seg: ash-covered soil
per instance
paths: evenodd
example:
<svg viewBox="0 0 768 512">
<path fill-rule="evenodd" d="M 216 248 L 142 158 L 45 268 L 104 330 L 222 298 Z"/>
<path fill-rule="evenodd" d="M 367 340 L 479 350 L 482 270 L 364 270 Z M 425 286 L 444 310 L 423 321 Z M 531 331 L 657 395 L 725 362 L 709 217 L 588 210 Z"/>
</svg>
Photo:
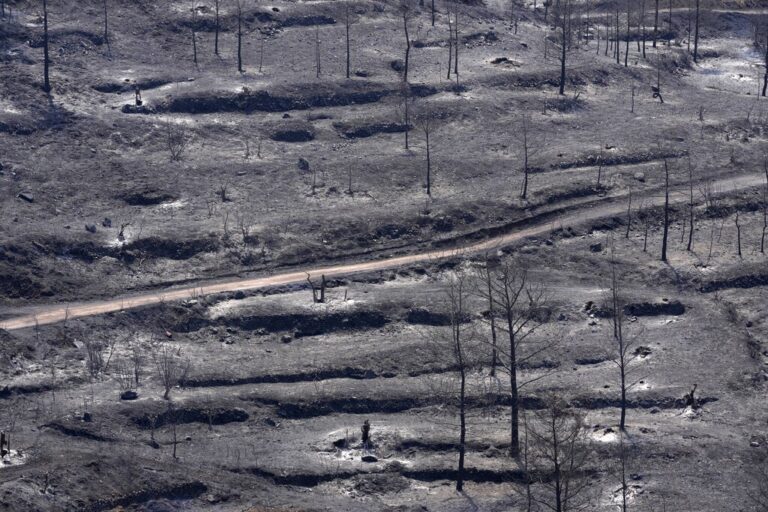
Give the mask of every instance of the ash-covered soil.
<svg viewBox="0 0 768 512">
<path fill-rule="evenodd" d="M 603 23 L 615 14 L 606 3 L 589 11 L 601 42 L 583 35 L 568 52 L 566 94 L 559 95 L 559 60 L 544 36 L 555 31 L 540 2 L 463 2 L 459 3 L 459 79 L 447 77 L 449 3 L 439 2 L 433 27 L 429 5 L 412 1 L 408 82 L 409 122 L 404 119 L 403 66 L 405 39 L 397 1 L 311 1 L 243 2 L 243 73 L 237 70 L 237 13 L 235 0 L 221 0 L 219 55 L 214 55 L 214 1 L 108 1 L 109 38 L 104 40 L 102 1 L 49 1 L 52 94 L 42 92 L 42 9 L 38 2 L 18 0 L 0 21 L 0 300 L 0 319 L 10 318 L 48 306 L 150 293 L 185 285 L 456 247 L 455 258 L 329 279 L 324 303 L 315 303 L 307 283 L 208 296 L 0 333 L 0 426 L 10 437 L 10 453 L 0 466 L 0 506 L 8 510 L 439 511 L 526 510 L 526 481 L 537 499 L 549 503 L 552 475 L 547 469 L 528 472 L 521 457 L 509 457 L 510 382 L 503 368 L 490 375 L 490 311 L 479 272 L 487 259 L 520 269 L 546 300 L 535 316 L 540 326 L 524 342 L 519 403 L 533 427 L 554 393 L 584 420 L 583 445 L 589 456 L 578 472 L 588 510 L 621 510 L 620 454 L 627 448 L 629 510 L 762 510 L 751 500 L 761 488 L 754 475 L 765 461 L 768 267 L 761 246 L 766 224 L 765 160 L 768 101 L 757 96 L 764 54 L 753 46 L 753 24 L 768 15 L 759 2 L 725 2 L 704 11 L 698 63 L 688 54 L 688 3 L 675 2 L 670 28 L 663 17 L 657 49 L 651 46 L 652 12 L 648 2 L 646 58 L 633 36 L 626 68 L 607 52 Z M 466 482 L 462 494 L 454 490 L 459 437 L 455 390 L 459 370 L 445 342 L 457 324 L 473 344 L 467 369 Z M 620 284 L 632 357 L 625 435 L 618 428 L 621 401 L 609 294 L 614 273 Z M 549 232 L 480 255 L 462 254 L 461 246 L 556 218 Z M 669 211 L 668 261 L 660 262 L 666 161 L 675 200 Z M 449 289 L 459 278 L 466 284 L 467 300 L 459 322 L 450 315 Z M 627 204 L 629 212 L 586 222 L 581 214 L 605 204 Z M 426 189 L 425 112 L 434 115 L 430 133 L 431 198 Z M 524 122 L 530 132 L 528 194 L 522 199 Z M 345 9 L 350 8 L 351 77 L 346 80 Z M 171 158 L 169 139 L 186 143 L 178 161 Z M 166 390 L 162 380 L 164 363 L 178 371 Z M 362 445 L 361 425 L 371 424 L 371 447 Z M 684 399 L 696 384 L 697 408 Z M 134 104 L 134 84 L 140 87 L 143 105 Z M 691 211 L 695 219 L 693 241 L 688 251 Z M 651 96 L 658 81 L 665 103 Z"/>
</svg>

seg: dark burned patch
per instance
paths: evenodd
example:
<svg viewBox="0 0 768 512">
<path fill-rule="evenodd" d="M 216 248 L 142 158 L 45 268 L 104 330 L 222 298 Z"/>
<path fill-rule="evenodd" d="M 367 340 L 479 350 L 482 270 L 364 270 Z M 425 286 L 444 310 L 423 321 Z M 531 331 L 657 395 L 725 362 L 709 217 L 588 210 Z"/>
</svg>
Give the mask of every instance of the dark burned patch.
<svg viewBox="0 0 768 512">
<path fill-rule="evenodd" d="M 320 25 L 331 25 L 336 24 L 336 20 L 330 16 L 322 15 L 310 15 L 308 16 L 300 16 L 288 17 L 280 22 L 279 25 L 283 27 L 302 27 Z"/>
<path fill-rule="evenodd" d="M 384 373 L 380 375 L 370 369 L 346 367 L 344 368 L 319 370 L 311 372 L 284 374 L 269 374 L 236 378 L 195 378 L 185 381 L 185 387 L 210 387 L 231 386 L 251 384 L 313 382 L 334 379 L 342 379 L 367 380 L 379 377 L 387 378 L 396 376 L 394 374 Z"/>
<path fill-rule="evenodd" d="M 356 126 L 345 123 L 335 123 L 334 128 L 338 130 L 344 137 L 351 138 L 365 138 L 384 133 L 401 133 L 407 130 L 412 130 L 413 126 L 395 122 L 383 122 L 364 125 L 360 125 Z"/>
<path fill-rule="evenodd" d="M 345 398 L 321 400 L 310 402 L 281 402 L 277 407 L 277 414 L 283 418 L 292 419 L 300 419 L 324 416 L 336 413 L 357 414 L 388 413 L 397 413 L 416 408 L 430 405 L 434 400 L 411 397 L 404 398 L 384 398 L 380 399 L 368 398 Z"/>
<path fill-rule="evenodd" d="M 391 84 L 380 84 L 368 82 L 353 82 L 343 86 L 339 84 L 314 84 L 311 88 L 302 85 L 287 89 L 281 93 L 277 92 L 244 90 L 238 93 L 224 92 L 217 92 L 183 95 L 174 97 L 157 107 L 158 111 L 165 112 L 198 114 L 222 112 L 252 112 L 256 111 L 273 112 L 283 112 L 293 110 L 305 110 L 315 108 L 344 106 L 373 103 L 377 102 L 388 96 L 399 92 L 400 88 L 393 88 Z M 421 97 L 433 95 L 439 92 L 436 88 L 424 85 L 411 85 L 411 95 Z"/>
<path fill-rule="evenodd" d="M 281 332 L 290 331 L 294 333 L 294 337 L 314 336 L 339 331 L 363 330 L 380 328 L 388 324 L 390 320 L 387 316 L 377 311 L 357 311 L 346 313 L 335 313 L 324 315 L 298 314 L 285 314 L 250 316 L 224 319 L 221 323 L 250 331 L 262 329 L 271 332 Z"/>
<path fill-rule="evenodd" d="M 103 35 L 83 30 L 59 29 L 50 29 L 49 34 L 50 42 L 61 44 L 75 40 L 75 42 L 86 40 L 97 46 L 104 44 L 104 40 Z M 41 33 L 30 39 L 28 43 L 31 48 L 42 48 L 44 44 L 43 35 Z"/>
<path fill-rule="evenodd" d="M 588 185 L 570 189 L 549 191 L 545 191 L 540 194 L 538 193 L 534 195 L 545 195 L 544 203 L 548 204 L 580 198 L 603 194 L 604 189 L 596 187 L 592 185 Z"/>
<path fill-rule="evenodd" d="M 700 287 L 700 291 L 704 293 L 709 293 L 721 290 L 733 288 L 746 289 L 763 286 L 768 286 L 768 274 L 750 274 L 712 281 Z"/>
<path fill-rule="evenodd" d="M 677 316 L 682 315 L 686 312 L 686 308 L 680 301 L 670 301 L 672 302 L 652 303 L 645 302 L 629 304 L 624 307 L 625 314 L 636 316 L 651 316 L 668 315 Z"/>
<path fill-rule="evenodd" d="M 36 276 L 25 269 L 21 268 L 6 268 L 6 265 L 0 263 L 0 296 L 10 299 L 33 299 L 43 297 L 49 297 L 56 294 L 56 290 L 51 287 L 52 283 L 41 277 Z"/>
<path fill-rule="evenodd" d="M 278 142 L 297 143 L 308 142 L 314 140 L 315 134 L 313 130 L 306 128 L 296 128 L 292 129 L 283 129 L 273 132 L 270 136 L 271 139 Z"/>
<path fill-rule="evenodd" d="M 132 92 L 134 89 L 134 85 L 138 84 L 141 90 L 149 90 L 164 86 L 170 83 L 174 83 L 172 79 L 166 78 L 145 78 L 134 81 L 128 81 L 124 80 L 120 81 L 114 81 L 106 80 L 92 85 L 93 89 L 99 92 L 106 93 L 123 93 Z"/>
<path fill-rule="evenodd" d="M 89 428 L 83 425 L 71 424 L 67 424 L 60 422 L 52 422 L 41 426 L 44 428 L 56 431 L 66 436 L 86 439 L 95 441 L 106 442 L 112 441 L 112 439 L 103 436 L 94 432 Z"/>
<path fill-rule="evenodd" d="M 219 245 L 218 239 L 212 237 L 208 238 L 184 240 L 173 240 L 156 237 L 147 237 L 135 241 L 125 246 L 125 250 L 130 251 L 137 251 L 144 255 L 156 258 L 164 258 L 176 260 L 185 260 L 193 257 L 201 253 L 217 252 Z"/>
<path fill-rule="evenodd" d="M 201 482 L 195 481 L 160 487 L 152 487 L 140 490 L 120 497 L 107 499 L 100 499 L 93 502 L 83 510 L 91 512 L 100 512 L 161 499 L 180 500 L 197 498 L 208 490 L 207 486 Z"/>
<path fill-rule="evenodd" d="M 163 203 L 175 201 L 178 198 L 173 194 L 155 188 L 147 187 L 124 192 L 115 196 L 115 198 L 123 201 L 132 206 L 149 206 L 158 205 Z"/>
<path fill-rule="evenodd" d="M 250 416 L 246 411 L 236 408 L 232 409 L 216 408 L 204 409 L 206 408 L 178 408 L 180 409 L 168 410 L 153 416 L 147 413 L 141 416 L 135 417 L 132 420 L 139 428 L 144 429 L 159 428 L 168 424 L 177 424 L 200 423 L 216 425 L 221 425 L 236 422 L 244 422 L 248 420 Z"/>
<path fill-rule="evenodd" d="M 588 154 L 572 161 L 559 163 L 553 166 L 554 168 L 565 169 L 570 169 L 582 167 L 591 167 L 600 165 L 605 166 L 634 165 L 666 159 L 674 159 L 681 158 L 687 155 L 687 151 L 659 150 L 648 150 L 650 151 L 639 152 L 628 154 L 593 153 Z"/>
<path fill-rule="evenodd" d="M 428 310 L 427 308 L 413 308 L 408 311 L 405 316 L 405 322 L 415 325 L 440 326 L 447 326 L 451 325 L 451 319 L 449 315 Z M 470 321 L 468 316 L 462 319 L 462 323 L 466 323 Z"/>
</svg>

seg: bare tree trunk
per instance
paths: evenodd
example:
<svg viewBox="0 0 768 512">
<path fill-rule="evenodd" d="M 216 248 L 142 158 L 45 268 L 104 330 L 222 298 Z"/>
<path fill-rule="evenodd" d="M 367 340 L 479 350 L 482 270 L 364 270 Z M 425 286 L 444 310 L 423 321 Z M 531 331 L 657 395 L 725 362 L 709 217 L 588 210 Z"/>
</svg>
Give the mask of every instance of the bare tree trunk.
<svg viewBox="0 0 768 512">
<path fill-rule="evenodd" d="M 458 4 L 455 9 L 454 22 L 454 31 L 455 35 L 454 42 L 455 40 L 454 57 L 454 73 L 456 77 L 457 85 L 459 81 L 459 70 L 458 66 L 459 60 L 459 48 L 460 44 L 459 35 L 458 9 Z"/>
<path fill-rule="evenodd" d="M 640 18 L 642 38 L 642 54 L 644 59 L 647 58 L 646 53 L 646 47 L 647 35 L 645 19 L 646 13 L 646 0 L 642 0 L 641 7 L 641 18 Z"/>
<path fill-rule="evenodd" d="M 696 0 L 696 9 L 695 26 L 694 31 L 695 29 L 694 42 L 694 49 L 693 56 L 694 62 L 697 62 L 698 58 L 699 29 L 700 25 L 700 0 Z"/>
<path fill-rule="evenodd" d="M 669 225 L 669 168 L 667 158 L 664 159 L 665 179 L 665 193 L 664 216 L 664 221 L 662 247 L 661 261 L 667 262 L 667 249 Z"/>
<path fill-rule="evenodd" d="M 315 49 L 316 71 L 316 78 L 319 78 L 321 74 L 321 51 L 320 49 L 321 45 L 319 29 L 319 25 L 316 25 L 315 38 Z"/>
<path fill-rule="evenodd" d="M 49 75 L 50 60 L 49 57 L 49 40 L 48 21 L 47 0 L 43 0 L 43 22 L 44 34 L 43 39 L 44 61 L 44 84 L 43 89 L 46 93 L 50 93 L 51 89 Z"/>
<path fill-rule="evenodd" d="M 740 259 L 742 258 L 741 237 L 741 227 L 739 222 L 740 214 L 737 210 L 735 218 L 735 224 L 737 231 L 737 247 L 738 255 Z"/>
<path fill-rule="evenodd" d="M 408 12 L 403 10 L 403 23 L 406 46 L 405 56 L 404 63 L 404 69 L 403 80 L 407 85 L 408 81 L 409 59 L 411 44 L 408 29 Z"/>
<path fill-rule="evenodd" d="M 495 377 L 496 371 L 496 367 L 498 363 L 497 342 L 497 337 L 495 317 L 494 297 L 491 279 L 491 275 L 490 260 L 486 259 L 486 281 L 489 305 L 489 314 L 491 330 L 492 343 L 491 366 L 490 375 Z"/>
<path fill-rule="evenodd" d="M 687 251 L 693 251 L 693 241 L 695 225 L 694 212 L 694 204 L 693 181 L 693 167 L 690 160 L 690 154 L 689 159 L 688 165 L 689 169 L 689 233 L 687 247 Z"/>
<path fill-rule="evenodd" d="M 103 4 L 104 26 L 104 34 L 103 38 L 109 49 L 110 43 L 109 37 L 108 22 L 108 7 L 107 0 L 103 0 Z"/>
<path fill-rule="evenodd" d="M 237 16 L 238 20 L 237 41 L 237 49 L 238 71 L 243 74 L 242 55 L 242 7 L 241 2 L 242 1 L 238 0 L 237 8 L 238 8 Z"/>
<path fill-rule="evenodd" d="M 627 226 L 625 234 L 625 238 L 628 239 L 630 234 L 632 217 L 631 218 L 632 195 L 632 190 L 630 187 L 628 196 L 627 219 Z"/>
<path fill-rule="evenodd" d="M 260 74 L 261 73 L 263 68 L 264 52 L 264 48 L 265 42 L 266 37 L 262 35 L 260 47 L 260 51 L 259 66 L 258 70 Z"/>
<path fill-rule="evenodd" d="M 215 30 L 214 47 L 214 51 L 215 55 L 219 56 L 219 35 L 220 27 L 219 14 L 220 0 L 214 0 L 215 14 Z"/>
<path fill-rule="evenodd" d="M 556 22 L 559 26 L 560 32 L 560 73 L 559 94 L 564 95 L 565 88 L 566 74 L 567 54 L 571 39 L 571 16 L 572 16 L 570 0 L 562 0 L 562 3 L 558 3 L 556 13 L 555 11 Z"/>
<path fill-rule="evenodd" d="M 764 221 L 762 230 L 760 251 L 763 255 L 765 252 L 765 247 L 766 231 L 768 231 L 768 157 L 764 157 L 764 168 L 766 176 L 766 187 L 764 191 L 763 204 L 763 221 Z"/>
<path fill-rule="evenodd" d="M 431 168 L 430 145 L 430 140 L 429 138 L 430 132 L 429 128 L 424 130 L 425 135 L 426 151 L 427 173 L 427 193 L 428 197 L 431 197 Z"/>
<path fill-rule="evenodd" d="M 193 48 L 193 61 L 196 66 L 198 64 L 197 53 L 196 34 L 194 28 L 191 29 Z"/>
<path fill-rule="evenodd" d="M 625 47 L 624 66 L 627 67 L 628 65 L 628 59 L 630 43 L 631 21 L 631 3 L 627 1 L 627 31 L 625 35 L 625 43 L 626 41 Z"/>
<path fill-rule="evenodd" d="M 346 58 L 346 78 L 349 79 L 350 77 L 350 22 L 349 7 L 347 6 L 345 13 L 345 20 Z"/>
<path fill-rule="evenodd" d="M 451 78 L 451 73 L 453 53 L 453 31 L 451 18 L 449 11 L 448 20 L 449 35 L 448 44 L 449 54 L 447 70 L 447 79 L 450 80 Z"/>
<path fill-rule="evenodd" d="M 435 24 L 435 17 L 436 11 L 435 4 L 435 0 L 431 0 L 431 24 L 434 28 Z"/>
<path fill-rule="evenodd" d="M 615 51 L 616 63 L 619 64 L 621 63 L 620 38 L 620 13 L 619 8 L 617 3 L 615 22 L 616 20 L 615 27 L 616 32 L 615 35 Z"/>
<path fill-rule="evenodd" d="M 659 22 L 659 0 L 655 0 L 655 14 L 654 23 L 653 38 L 653 42 L 652 47 L 655 48 L 657 47 L 658 32 Z"/>
<path fill-rule="evenodd" d="M 764 60 L 765 61 L 766 71 L 764 77 L 763 87 L 762 91 L 762 95 L 765 97 L 768 90 L 768 27 L 766 30 L 766 48 Z"/>
<path fill-rule="evenodd" d="M 672 34 L 673 36 L 672 27 L 672 14 L 673 16 L 672 7 L 672 0 L 669 0 L 668 5 L 668 12 L 669 16 L 668 21 L 668 35 L 667 46 L 671 48 Z"/>
</svg>

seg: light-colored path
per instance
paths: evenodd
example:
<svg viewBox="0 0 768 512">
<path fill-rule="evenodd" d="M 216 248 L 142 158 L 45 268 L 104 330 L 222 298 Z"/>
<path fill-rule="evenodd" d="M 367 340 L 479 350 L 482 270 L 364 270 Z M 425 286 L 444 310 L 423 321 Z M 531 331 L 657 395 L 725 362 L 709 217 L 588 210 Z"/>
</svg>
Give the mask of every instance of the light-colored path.
<svg viewBox="0 0 768 512">
<path fill-rule="evenodd" d="M 359 263 L 348 263 L 332 266 L 303 269 L 287 273 L 208 284 L 202 283 L 191 286 L 169 290 L 83 303 L 58 304 L 36 308 L 35 312 L 21 315 L 0 322 L 0 329 L 13 330 L 60 322 L 72 318 L 92 316 L 171 301 L 185 300 L 197 296 L 227 292 L 243 291 L 288 284 L 304 282 L 309 274 L 314 277 L 335 277 L 357 273 L 382 270 L 417 263 L 453 257 L 458 255 L 483 253 L 525 238 L 540 235 L 551 230 L 553 226 L 566 226 L 621 214 L 626 211 L 626 205 L 619 202 L 613 202 L 566 213 L 560 217 L 540 222 L 523 229 L 458 248 L 432 251 Z M 765 176 L 757 174 L 721 180 L 714 183 L 714 190 L 730 191 L 765 184 Z M 688 200 L 687 192 L 671 192 L 670 202 L 680 203 Z M 663 194 L 645 198 L 645 206 L 664 204 Z"/>
</svg>

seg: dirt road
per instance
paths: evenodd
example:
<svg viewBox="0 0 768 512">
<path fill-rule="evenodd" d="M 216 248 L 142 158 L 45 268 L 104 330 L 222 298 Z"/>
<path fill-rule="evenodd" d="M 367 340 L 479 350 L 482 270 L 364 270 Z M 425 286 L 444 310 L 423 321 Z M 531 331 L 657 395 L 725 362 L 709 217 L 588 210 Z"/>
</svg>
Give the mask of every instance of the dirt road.
<svg viewBox="0 0 768 512">
<path fill-rule="evenodd" d="M 332 266 L 304 269 L 287 273 L 208 284 L 204 283 L 177 289 L 116 298 L 108 300 L 79 303 L 60 304 L 36 308 L 34 312 L 21 315 L 0 322 L 0 329 L 14 330 L 59 322 L 74 318 L 92 316 L 171 301 L 185 300 L 198 296 L 228 292 L 244 291 L 281 285 L 305 282 L 308 273 L 314 277 L 335 277 L 357 273 L 382 270 L 417 263 L 453 257 L 462 254 L 477 254 L 498 248 L 525 238 L 543 234 L 551 230 L 553 226 L 567 226 L 596 220 L 602 218 L 622 214 L 626 211 L 626 205 L 615 202 L 564 214 L 555 220 L 549 219 L 517 231 L 458 248 L 432 251 L 360 263 L 348 263 Z M 713 183 L 713 190 L 731 191 L 761 185 L 766 181 L 762 175 L 756 174 L 717 181 Z M 676 203 L 688 201 L 687 192 L 671 192 L 670 201 Z M 645 198 L 645 205 L 661 205 L 664 201 L 663 195 Z"/>
</svg>

